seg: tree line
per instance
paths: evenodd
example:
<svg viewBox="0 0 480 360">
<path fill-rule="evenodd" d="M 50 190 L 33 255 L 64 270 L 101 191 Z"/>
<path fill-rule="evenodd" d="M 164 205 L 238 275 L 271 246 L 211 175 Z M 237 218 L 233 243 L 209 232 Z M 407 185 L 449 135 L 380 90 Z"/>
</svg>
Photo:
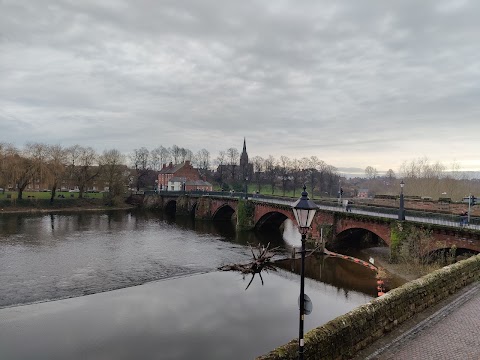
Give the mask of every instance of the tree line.
<svg viewBox="0 0 480 360">
<path fill-rule="evenodd" d="M 240 171 L 239 166 L 240 153 L 235 147 L 220 151 L 213 160 L 209 151 L 203 148 L 195 153 L 188 149 L 174 145 L 170 147 L 160 146 L 151 150 L 144 147 L 139 148 L 126 155 L 115 149 L 105 150 L 98 154 L 93 148 L 76 145 L 65 147 L 40 143 L 29 143 L 21 149 L 7 143 L 0 143 L 0 187 L 4 191 L 9 188 L 17 192 L 19 200 L 29 185 L 44 184 L 51 193 L 51 202 L 55 197 L 55 193 L 67 184 L 77 186 L 81 198 L 95 181 L 103 183 L 110 197 L 122 195 L 126 187 L 139 189 L 154 188 L 157 174 L 165 163 L 180 164 L 188 160 L 198 169 L 203 178 L 217 185 L 219 189 L 241 191 L 248 183 L 250 191 L 269 192 L 276 194 L 297 196 L 302 185 L 306 183 L 310 196 L 337 196 L 341 186 L 347 188 L 368 187 L 373 194 L 398 194 L 400 178 L 406 182 L 405 193 L 425 196 L 461 198 L 469 193 L 479 194 L 479 181 L 465 179 L 458 170 L 458 165 L 454 165 L 451 171 L 446 171 L 446 166 L 438 162 L 430 163 L 426 157 L 403 163 L 399 170 L 399 178 L 391 168 L 383 177 L 372 165 L 365 168 L 365 177 L 359 180 L 342 178 L 335 167 L 314 156 L 297 159 L 284 156 L 276 158 L 271 155 L 265 158 L 257 156 L 250 159 L 248 168 Z M 354 196 L 354 192 L 350 191 L 349 195 Z"/>
<path fill-rule="evenodd" d="M 28 143 L 22 149 L 7 143 L 0 143 L 0 188 L 18 191 L 17 199 L 22 199 L 23 193 L 29 185 L 42 184 L 51 192 L 51 202 L 57 193 L 66 184 L 76 184 L 81 199 L 94 181 L 102 181 L 108 188 L 108 194 L 113 197 L 123 193 L 126 186 L 138 189 L 151 188 L 155 185 L 156 176 L 164 164 L 179 164 L 189 161 L 198 169 L 202 177 L 216 184 L 223 189 L 242 189 L 247 181 L 249 185 L 254 184 L 257 191 L 267 188 L 273 193 L 296 192 L 304 183 L 308 184 L 310 193 L 331 195 L 336 193 L 339 180 L 337 169 L 314 156 L 309 158 L 291 159 L 282 155 L 278 160 L 271 155 L 265 158 L 257 156 L 251 159 L 247 172 L 242 174 L 238 169 L 240 154 L 238 150 L 232 147 L 220 152 L 213 160 L 208 150 L 202 149 L 195 153 L 188 149 L 175 145 L 168 147 L 160 146 L 152 150 L 142 147 L 134 150 L 129 154 L 125 155 L 115 148 L 98 153 L 91 147 L 76 145 L 65 147 L 41 143 Z"/>
<path fill-rule="evenodd" d="M 422 157 L 408 161 L 405 161 L 401 164 L 397 174 L 390 168 L 384 176 L 380 176 L 376 168 L 368 165 L 365 169 L 365 176 L 361 184 L 352 179 L 351 182 L 369 189 L 372 195 L 379 194 L 394 195 L 398 195 L 400 191 L 400 181 L 404 181 L 404 195 L 411 195 L 429 197 L 433 199 L 450 199 L 457 201 L 470 194 L 480 194 L 480 180 L 469 177 L 467 173 L 460 171 L 460 166 L 455 162 L 449 167 L 438 161 L 432 162 L 426 157 Z"/>
</svg>

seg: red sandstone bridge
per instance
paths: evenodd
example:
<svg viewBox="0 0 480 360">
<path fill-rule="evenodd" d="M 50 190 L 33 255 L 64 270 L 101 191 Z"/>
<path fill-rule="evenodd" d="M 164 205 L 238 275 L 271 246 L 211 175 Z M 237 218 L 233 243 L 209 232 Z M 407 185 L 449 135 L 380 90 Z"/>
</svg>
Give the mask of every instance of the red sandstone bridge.
<svg viewBox="0 0 480 360">
<path fill-rule="evenodd" d="M 352 208 L 347 212 L 343 207 L 330 203 L 317 202 L 318 210 L 315 216 L 309 238 L 316 239 L 320 238 L 320 233 L 327 234 L 327 241 L 333 241 L 344 238 L 353 233 L 368 233 L 379 238 L 388 245 L 392 246 L 392 239 L 398 238 L 409 229 L 415 228 L 424 230 L 432 237 L 424 251 L 429 252 L 440 250 L 449 249 L 454 246 L 460 251 L 480 252 L 480 223 L 479 219 L 472 218 L 472 223 L 466 226 L 461 225 L 458 216 L 438 213 L 425 213 L 408 210 L 405 221 L 398 221 L 397 209 L 384 209 L 365 206 Z M 270 228 L 279 228 L 286 219 L 290 219 L 295 222 L 294 216 L 291 208 L 294 199 L 287 199 L 250 195 L 245 199 L 245 194 L 164 192 L 158 194 L 154 193 L 146 194 L 144 201 L 145 207 L 156 208 L 178 215 L 189 215 L 200 220 L 224 220 L 235 219 L 238 230 L 248 230 Z"/>
</svg>

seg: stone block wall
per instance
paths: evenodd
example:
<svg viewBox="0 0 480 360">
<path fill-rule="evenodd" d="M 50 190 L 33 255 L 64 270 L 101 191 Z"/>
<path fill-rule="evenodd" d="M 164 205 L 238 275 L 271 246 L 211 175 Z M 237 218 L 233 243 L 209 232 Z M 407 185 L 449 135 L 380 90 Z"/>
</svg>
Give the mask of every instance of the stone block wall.
<svg viewBox="0 0 480 360">
<path fill-rule="evenodd" d="M 340 316 L 324 325 L 310 331 L 305 336 L 305 358 L 310 360 L 317 359 L 348 359 L 352 357 L 359 351 L 381 337 L 406 320 L 425 309 L 436 304 L 450 295 L 467 285 L 480 280 L 480 254 L 465 260 L 438 270 L 419 279 L 415 280 L 389 292 L 385 295 L 355 309 L 344 315 Z M 298 358 L 298 340 L 295 339 L 265 355 L 260 357 L 256 360 L 292 360 Z"/>
</svg>

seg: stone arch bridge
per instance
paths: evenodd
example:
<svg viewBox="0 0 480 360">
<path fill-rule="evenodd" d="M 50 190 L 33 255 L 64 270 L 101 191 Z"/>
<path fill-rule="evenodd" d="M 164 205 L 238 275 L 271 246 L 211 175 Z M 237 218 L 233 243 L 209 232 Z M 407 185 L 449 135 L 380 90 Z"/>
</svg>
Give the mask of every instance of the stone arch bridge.
<svg viewBox="0 0 480 360">
<path fill-rule="evenodd" d="M 208 220 L 221 221 L 230 220 L 234 221 L 238 230 L 258 230 L 274 228 L 278 229 L 287 218 L 296 222 L 290 205 L 284 202 L 266 201 L 262 199 L 240 199 L 236 197 L 218 196 L 207 196 L 199 194 L 175 193 L 173 194 L 159 194 L 145 195 L 143 199 L 143 205 L 148 208 L 160 209 L 170 214 L 191 216 L 199 220 Z M 429 242 L 427 252 L 450 248 L 454 246 L 459 249 L 480 253 L 480 231 L 471 229 L 413 222 L 402 222 L 386 217 L 362 215 L 345 212 L 319 209 L 315 215 L 309 235 L 309 239 L 319 239 L 321 230 L 328 241 L 332 241 L 354 231 L 365 231 L 376 236 L 390 246 L 413 229 L 425 231 L 429 234 L 433 240 Z"/>
</svg>

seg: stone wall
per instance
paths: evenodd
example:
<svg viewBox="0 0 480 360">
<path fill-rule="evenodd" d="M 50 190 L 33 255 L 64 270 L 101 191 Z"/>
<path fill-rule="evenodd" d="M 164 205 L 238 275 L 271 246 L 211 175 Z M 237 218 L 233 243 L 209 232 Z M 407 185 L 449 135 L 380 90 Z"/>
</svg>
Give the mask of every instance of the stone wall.
<svg viewBox="0 0 480 360">
<path fill-rule="evenodd" d="M 400 324 L 428 307 L 432 306 L 469 284 L 480 280 L 480 255 L 468 259 L 438 270 L 419 279 L 415 280 L 389 292 L 385 295 L 355 309 L 344 315 L 340 316 L 324 325 L 310 331 L 305 336 L 305 358 L 310 360 L 317 359 L 349 359 L 362 349 L 387 333 Z M 263 360 L 298 359 L 298 340 L 295 339 L 265 355 L 256 359 Z"/>
</svg>

